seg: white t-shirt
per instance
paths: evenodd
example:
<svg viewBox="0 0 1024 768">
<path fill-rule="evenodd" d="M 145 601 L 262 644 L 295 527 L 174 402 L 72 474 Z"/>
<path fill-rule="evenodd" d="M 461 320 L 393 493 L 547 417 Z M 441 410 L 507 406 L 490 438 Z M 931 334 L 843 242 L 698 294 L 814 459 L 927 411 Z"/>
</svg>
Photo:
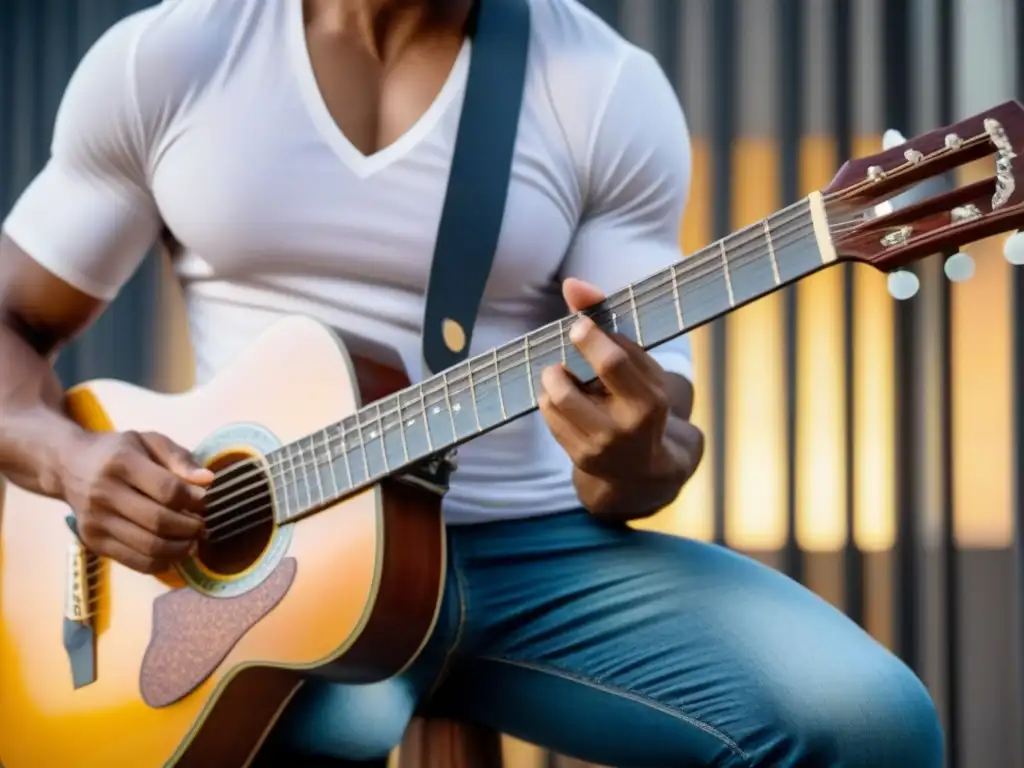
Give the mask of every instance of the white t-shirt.
<svg viewBox="0 0 1024 768">
<path fill-rule="evenodd" d="M 370 353 L 367 343 L 386 345 L 404 362 L 413 381 L 419 381 L 424 298 L 467 76 L 471 44 L 467 40 L 435 103 L 397 142 L 366 157 L 338 131 L 318 90 L 306 48 L 300 0 L 170 0 L 127 18 L 108 31 L 85 56 L 67 88 L 57 119 L 50 161 L 15 205 L 4 225 L 7 235 L 45 268 L 82 291 L 104 300 L 115 297 L 166 224 L 184 250 L 174 266 L 185 293 L 199 381 L 207 380 L 279 317 L 292 313 L 308 313 L 338 330 L 356 354 Z M 532 0 L 532 35 L 524 98 L 503 231 L 472 341 L 473 355 L 491 349 L 566 314 L 558 286 L 562 276 L 577 276 L 611 292 L 679 260 L 679 229 L 688 191 L 691 160 L 687 128 L 675 94 L 653 57 L 627 42 L 575 0 Z M 449 522 L 465 523 L 557 512 L 578 506 L 568 459 L 536 412 L 463 446 L 445 507 Z M 653 352 L 666 370 L 691 375 L 689 343 L 683 337 Z"/>
</svg>

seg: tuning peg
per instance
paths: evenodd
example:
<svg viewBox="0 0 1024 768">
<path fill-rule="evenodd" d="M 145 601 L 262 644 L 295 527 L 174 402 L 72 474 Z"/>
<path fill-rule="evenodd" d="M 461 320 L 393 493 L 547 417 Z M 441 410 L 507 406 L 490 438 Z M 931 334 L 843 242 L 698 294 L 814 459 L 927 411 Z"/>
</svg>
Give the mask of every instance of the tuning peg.
<svg viewBox="0 0 1024 768">
<path fill-rule="evenodd" d="M 899 270 L 889 274 L 887 278 L 887 287 L 890 294 L 894 299 L 902 301 L 911 298 L 918 292 L 920 284 L 918 278 L 913 272 L 905 270 Z"/>
<path fill-rule="evenodd" d="M 944 271 L 947 278 L 952 282 L 963 282 L 969 280 L 974 275 L 975 269 L 975 264 L 973 258 L 964 252 L 959 252 L 946 259 L 944 266 Z"/>
<path fill-rule="evenodd" d="M 1016 231 L 1009 236 L 1004 245 L 1004 258 L 1011 264 L 1015 266 L 1020 266 L 1024 265 L 1024 232 Z"/>
</svg>

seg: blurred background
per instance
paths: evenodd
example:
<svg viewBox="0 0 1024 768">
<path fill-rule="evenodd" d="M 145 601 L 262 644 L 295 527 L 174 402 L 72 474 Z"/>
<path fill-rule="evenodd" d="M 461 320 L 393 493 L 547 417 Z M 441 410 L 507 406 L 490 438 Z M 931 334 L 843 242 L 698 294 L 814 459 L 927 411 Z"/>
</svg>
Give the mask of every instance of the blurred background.
<svg viewBox="0 0 1024 768">
<path fill-rule="evenodd" d="M 1001 237 L 969 248 L 978 265 L 973 281 L 952 286 L 943 278 L 941 253 L 918 268 L 923 290 L 910 302 L 893 302 L 883 276 L 865 267 L 837 267 L 693 334 L 697 366 L 697 422 L 708 432 L 708 453 L 700 471 L 677 502 L 644 525 L 666 532 L 721 542 L 779 567 L 837 605 L 908 662 L 925 680 L 941 708 L 949 737 L 951 766 L 982 768 L 1024 765 L 1021 612 L 1024 576 L 1014 545 L 1024 506 L 1015 482 L 1024 466 L 1024 280 L 1001 257 Z M 657 57 L 677 88 L 692 130 L 695 157 L 693 191 L 681 238 L 688 253 L 826 184 L 844 159 L 879 151 L 883 129 L 892 127 L 912 136 L 1024 94 L 1024 0 L 589 0 L 589 7 Z M 140 0 L 4 0 L 0 5 L 0 218 L 45 160 L 55 111 L 67 79 L 86 48 L 116 19 L 150 3 Z M 158 256 L 147 261 L 109 313 L 58 361 L 64 383 L 113 375 L 160 389 L 185 389 L 192 379 L 189 344 L 175 287 Z M 505 740 L 510 768 L 571 764 L 531 746 Z M 992 174 L 991 161 L 962 171 L 962 178 Z"/>
</svg>

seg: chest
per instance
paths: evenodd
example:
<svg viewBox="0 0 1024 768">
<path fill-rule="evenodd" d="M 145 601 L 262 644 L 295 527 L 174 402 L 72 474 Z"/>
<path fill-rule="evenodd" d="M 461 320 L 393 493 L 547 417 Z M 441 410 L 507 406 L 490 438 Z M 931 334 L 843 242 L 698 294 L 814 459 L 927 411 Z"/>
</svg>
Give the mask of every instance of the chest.
<svg viewBox="0 0 1024 768">
<path fill-rule="evenodd" d="M 260 101 L 227 92 L 216 102 L 183 122 L 154 170 L 153 189 L 165 223 L 182 246 L 205 261 L 208 278 L 232 281 L 317 278 L 388 286 L 416 292 L 425 290 L 446 192 L 462 103 L 462 88 L 454 87 L 394 140 L 367 156 L 352 146 L 331 117 L 326 99 L 318 100 L 299 75 L 284 72 L 264 79 Z M 486 293 L 488 299 L 530 299 L 547 290 L 571 243 L 581 210 L 577 171 L 557 130 L 528 98 L 520 122 L 503 225 Z"/>
</svg>

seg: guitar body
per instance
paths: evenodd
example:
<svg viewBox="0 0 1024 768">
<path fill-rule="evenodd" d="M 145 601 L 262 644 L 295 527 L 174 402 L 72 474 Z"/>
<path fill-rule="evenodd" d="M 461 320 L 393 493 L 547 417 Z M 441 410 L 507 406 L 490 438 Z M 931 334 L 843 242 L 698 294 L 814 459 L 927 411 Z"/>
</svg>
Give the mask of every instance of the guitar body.
<svg viewBox="0 0 1024 768">
<path fill-rule="evenodd" d="M 390 480 L 284 527 L 270 523 L 228 541 L 205 566 L 203 551 L 183 570 L 157 577 L 142 575 L 108 560 L 93 564 L 95 679 L 76 688 L 62 630 L 70 583 L 68 552 L 77 543 L 67 522 L 68 506 L 7 485 L 0 513 L 0 762 L 5 768 L 194 766 L 231 768 L 247 765 L 306 674 L 323 674 L 340 681 L 370 682 L 397 674 L 417 656 L 434 626 L 443 590 L 445 543 L 439 496 Z M 242 354 L 213 382 L 184 395 L 164 396 L 111 380 L 85 384 L 69 393 L 68 406 L 73 417 L 89 429 L 157 431 L 192 449 L 215 471 L 301 437 L 356 411 L 371 384 L 363 379 L 334 333 L 310 319 L 288 317 Z"/>
</svg>

